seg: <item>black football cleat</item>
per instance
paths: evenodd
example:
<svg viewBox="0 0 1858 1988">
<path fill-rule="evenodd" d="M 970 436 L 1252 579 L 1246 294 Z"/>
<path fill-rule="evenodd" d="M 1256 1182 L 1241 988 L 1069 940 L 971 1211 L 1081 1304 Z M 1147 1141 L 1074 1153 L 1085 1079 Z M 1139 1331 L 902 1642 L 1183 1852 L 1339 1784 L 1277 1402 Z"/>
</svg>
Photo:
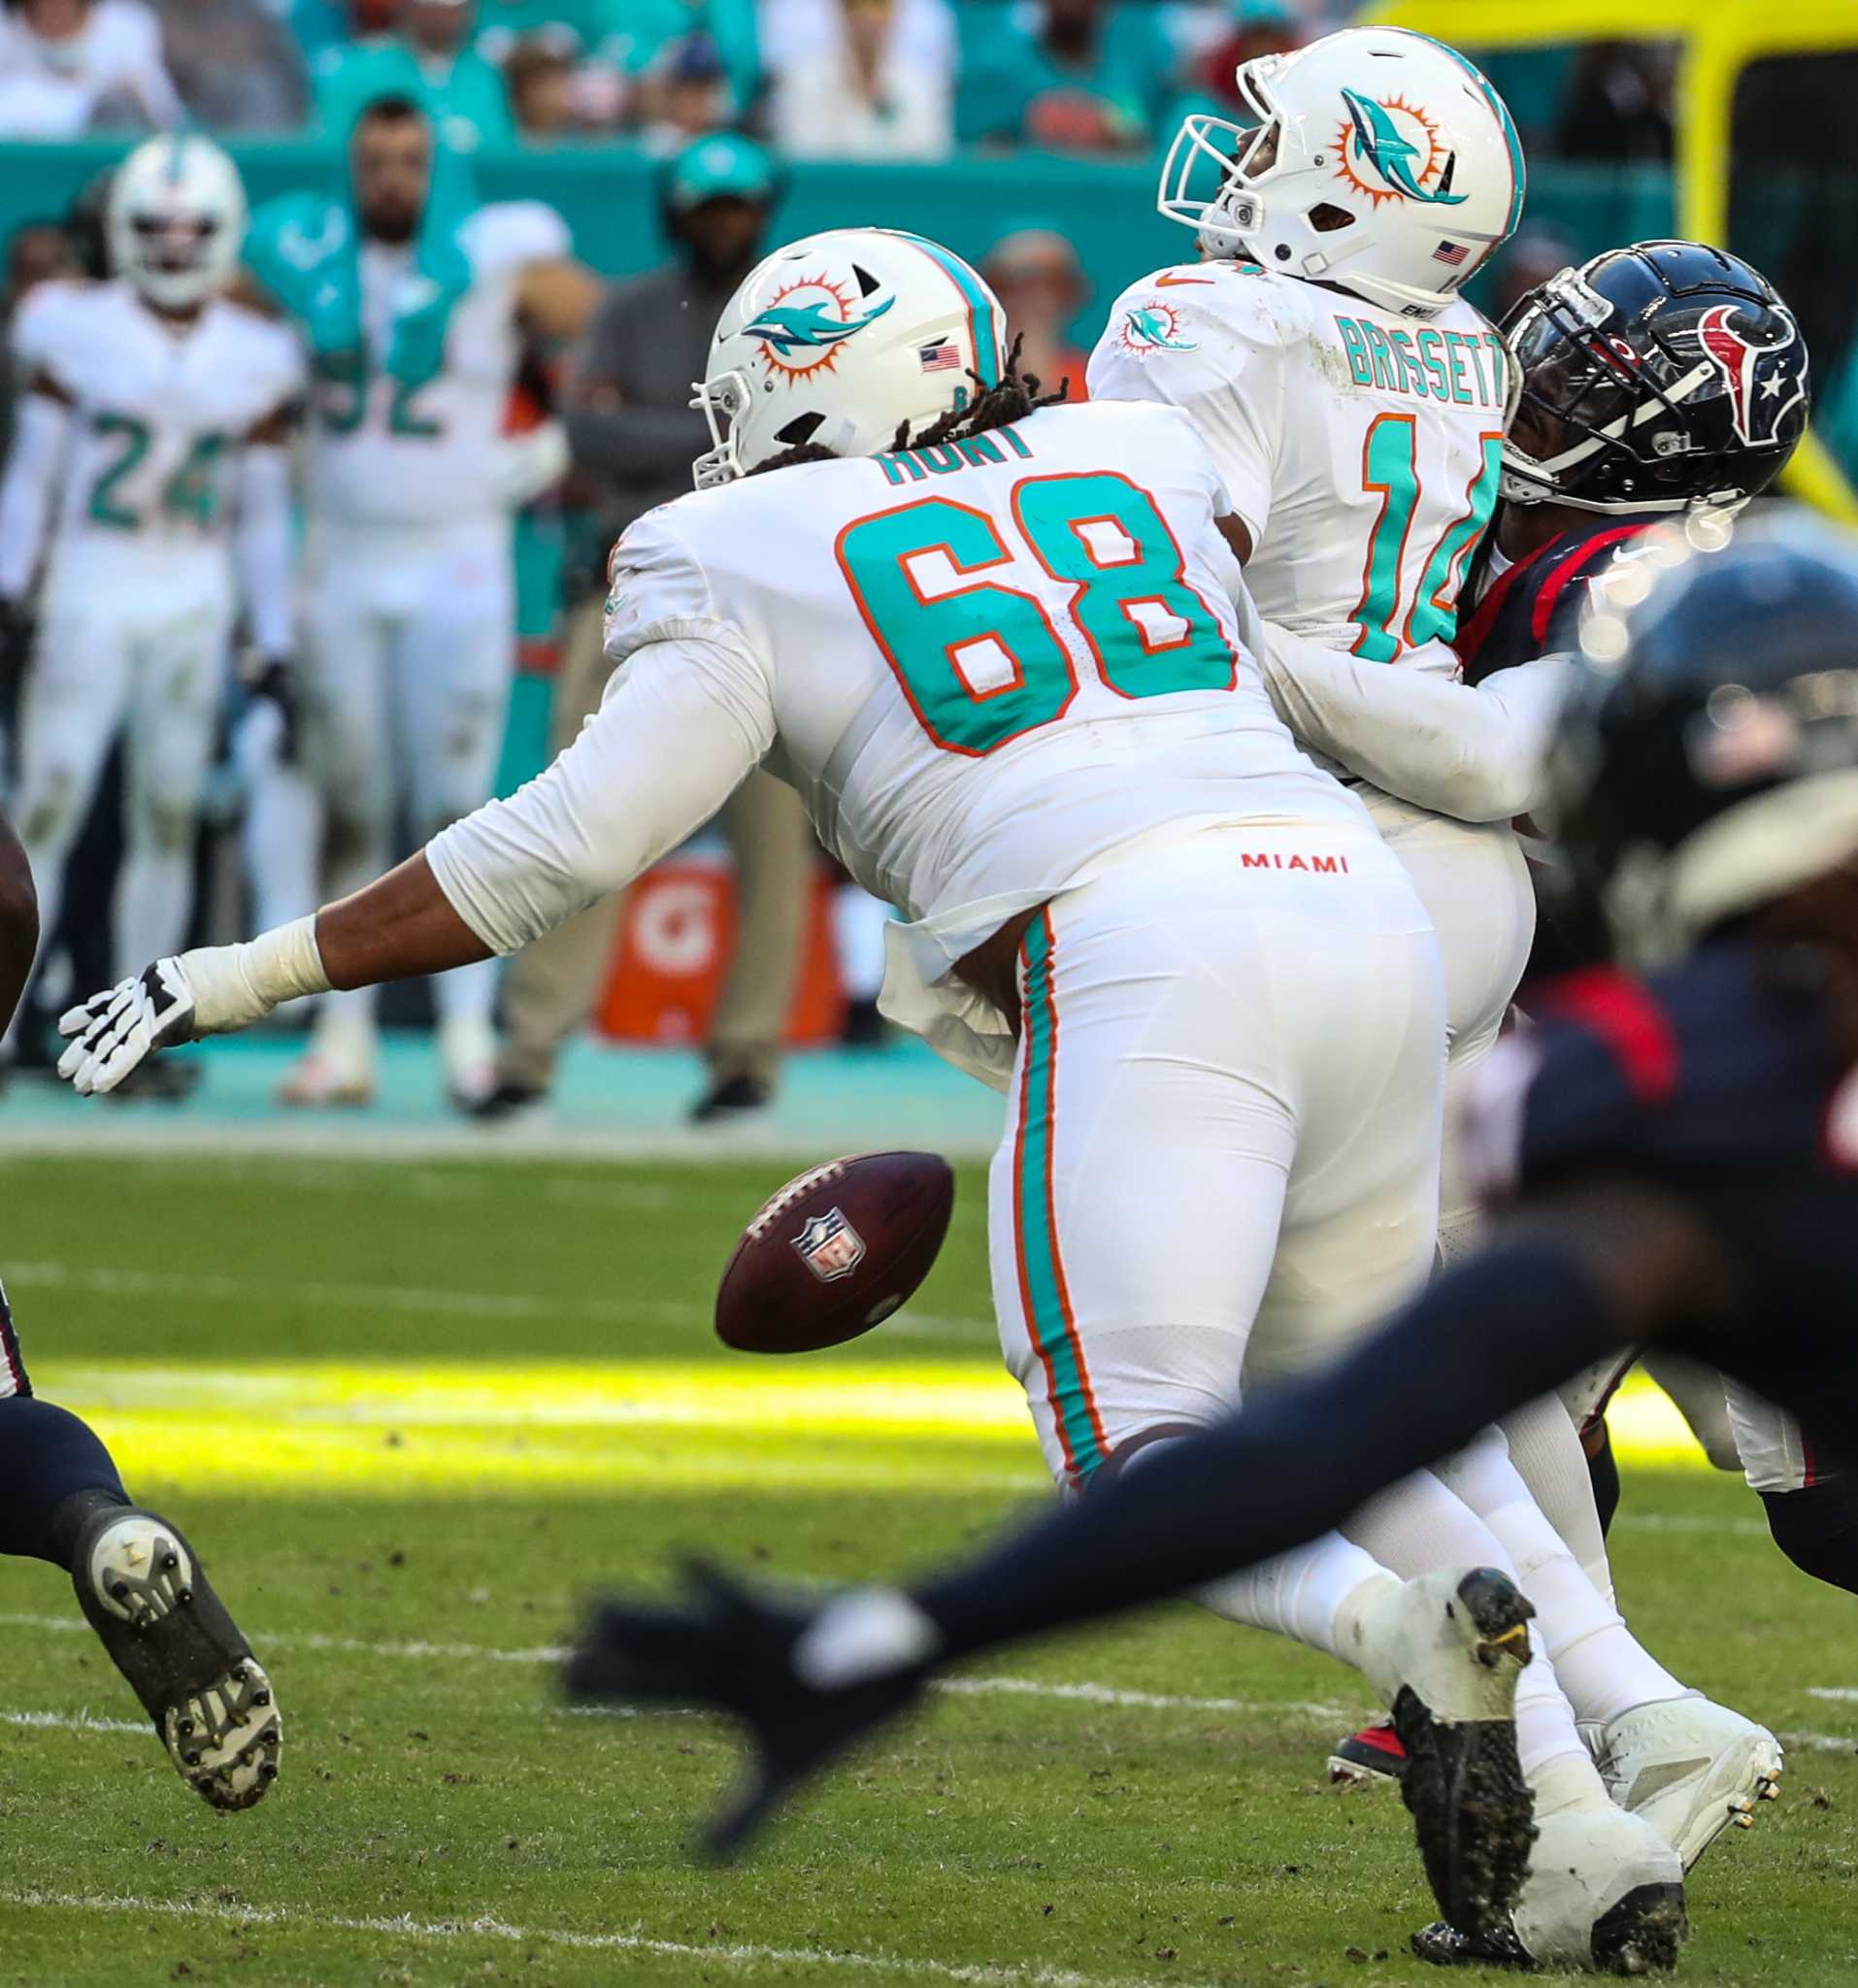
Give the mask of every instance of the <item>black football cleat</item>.
<svg viewBox="0 0 1858 1988">
<path fill-rule="evenodd" d="M 208 1580 L 194 1552 L 178 1530 L 157 1515 L 132 1507 L 105 1506 L 84 1524 L 72 1554 L 73 1582 L 84 1614 L 149 1714 L 178 1772 L 211 1806 L 224 1811 L 248 1808 L 262 1799 L 278 1776 L 282 1726 L 269 1679 Z"/>
<path fill-rule="evenodd" d="M 1409 1759 L 1391 1721 L 1366 1727 L 1337 1743 L 1327 1762 L 1331 1784 L 1364 1786 L 1396 1786 L 1406 1773 Z"/>
<path fill-rule="evenodd" d="M 568 1662 L 564 1681 L 570 1697 L 582 1701 L 695 1706 L 728 1713 L 746 1727 L 751 1752 L 747 1775 L 705 1831 L 706 1848 L 716 1858 L 733 1857 L 803 1783 L 879 1725 L 910 1708 L 923 1691 L 928 1668 L 913 1661 L 864 1669 L 859 1681 L 824 1688 L 802 1675 L 798 1646 L 828 1606 L 816 1601 L 787 1603 L 744 1588 L 713 1568 L 694 1564 L 687 1572 L 685 1602 L 668 1607 L 611 1600 L 599 1607 Z"/>
</svg>

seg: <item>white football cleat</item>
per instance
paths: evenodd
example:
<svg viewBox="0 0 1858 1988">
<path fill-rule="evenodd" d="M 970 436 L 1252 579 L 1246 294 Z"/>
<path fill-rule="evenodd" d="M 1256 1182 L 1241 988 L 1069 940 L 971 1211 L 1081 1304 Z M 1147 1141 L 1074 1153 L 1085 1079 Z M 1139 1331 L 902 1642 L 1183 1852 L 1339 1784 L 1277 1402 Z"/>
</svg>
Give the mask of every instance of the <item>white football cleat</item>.
<svg viewBox="0 0 1858 1988">
<path fill-rule="evenodd" d="M 1688 1931 L 1681 1871 L 1676 1854 L 1651 1826 L 1618 1808 L 1564 1808 L 1542 1818 L 1511 1925 L 1470 1938 L 1441 1922 L 1412 1936 L 1414 1953 L 1435 1965 L 1538 1968 L 1631 1975 L 1673 1970 Z"/>
<path fill-rule="evenodd" d="M 1526 1625 L 1535 1610 L 1506 1574 L 1491 1569 L 1439 1572 L 1394 1585 L 1363 1613 L 1353 1661 L 1391 1703 L 1395 1725 L 1410 1763 L 1401 1782 L 1429 1881 L 1447 1924 L 1462 1937 L 1493 1936 L 1506 1930 L 1519 1896 L 1533 1839 L 1533 1800 L 1517 1760 L 1514 1722 L 1515 1684 L 1531 1653 Z"/>
<path fill-rule="evenodd" d="M 1696 1695 L 1636 1707 L 1603 1728 L 1595 1761 L 1613 1802 L 1654 1827 L 1679 1857 L 1686 1872 L 1719 1834 L 1732 1827 L 1752 1828 L 1759 1802 L 1777 1798 L 1784 1762 L 1780 1744 L 1770 1731 L 1729 1708 Z"/>
</svg>

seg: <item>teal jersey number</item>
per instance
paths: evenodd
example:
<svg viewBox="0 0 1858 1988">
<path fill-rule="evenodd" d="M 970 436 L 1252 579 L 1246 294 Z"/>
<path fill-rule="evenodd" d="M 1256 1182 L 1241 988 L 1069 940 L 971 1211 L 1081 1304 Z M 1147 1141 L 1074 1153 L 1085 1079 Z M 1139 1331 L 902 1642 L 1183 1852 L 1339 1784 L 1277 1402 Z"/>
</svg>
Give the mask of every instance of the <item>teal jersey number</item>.
<svg viewBox="0 0 1858 1988">
<path fill-rule="evenodd" d="M 358 347 L 318 355 L 315 368 L 322 390 L 318 397 L 318 414 L 325 432 L 340 436 L 351 435 L 363 425 L 368 415 L 371 386 L 378 377 L 368 353 Z M 391 435 L 413 439 L 435 439 L 443 435 L 443 422 L 417 414 L 413 408 L 414 397 L 434 381 L 430 379 L 413 382 L 395 381 L 388 402 L 386 427 Z"/>
<path fill-rule="evenodd" d="M 1502 435 L 1493 433 L 1480 437 L 1480 466 L 1467 494 L 1467 510 L 1446 528 L 1425 564 L 1400 636 L 1393 631 L 1400 612 L 1408 542 L 1421 493 L 1417 468 L 1417 422 L 1411 414 L 1382 413 L 1370 425 L 1363 451 L 1363 487 L 1381 496 L 1380 510 L 1370 537 L 1360 601 L 1351 616 L 1360 631 L 1351 649 L 1375 662 L 1392 662 L 1403 646 L 1417 646 L 1435 639 L 1449 643 L 1456 633 L 1458 590 L 1465 562 L 1488 524 L 1497 499 L 1501 471 Z"/>
<path fill-rule="evenodd" d="M 944 748 L 978 756 L 1065 714 L 1078 687 L 1072 654 L 1037 595 L 988 578 L 931 597 L 924 594 L 912 568 L 923 555 L 940 551 L 962 579 L 1015 563 L 999 518 L 946 498 L 933 496 L 853 522 L 840 534 L 836 555 L 862 615 L 929 737 Z M 1234 686 L 1239 663 L 1213 613 L 1185 580 L 1183 555 L 1150 495 L 1118 474 L 1096 473 L 1024 478 L 1012 492 L 1014 535 L 1044 570 L 1076 589 L 1062 613 L 1078 632 L 1110 688 L 1130 699 Z"/>
<path fill-rule="evenodd" d="M 94 417 L 93 433 L 100 438 L 120 437 L 123 446 L 116 460 L 100 474 L 93 487 L 87 509 L 92 521 L 117 529 L 135 530 L 144 522 L 140 514 L 117 500 L 117 490 L 122 481 L 142 465 L 152 441 L 147 425 L 133 416 L 103 413 Z"/>
<path fill-rule="evenodd" d="M 133 416 L 103 412 L 94 417 L 93 432 L 101 438 L 119 437 L 123 446 L 116 457 L 97 478 L 87 505 L 87 515 L 95 522 L 119 530 L 140 530 L 149 520 L 145 514 L 125 501 L 121 486 L 141 466 L 151 447 L 152 436 L 147 424 Z M 227 440 L 222 434 L 209 433 L 197 437 L 187 456 L 163 486 L 157 508 L 169 518 L 187 519 L 205 532 L 217 521 L 220 495 L 219 463 Z"/>
<path fill-rule="evenodd" d="M 1415 646 L 1435 639 L 1448 644 L 1456 637 L 1459 592 L 1465 564 L 1489 523 L 1497 500 L 1502 469 L 1502 434 L 1494 432 L 1481 436 L 1481 465 L 1467 494 L 1467 512 L 1442 536 L 1422 575 L 1407 625 L 1407 642 Z"/>
</svg>

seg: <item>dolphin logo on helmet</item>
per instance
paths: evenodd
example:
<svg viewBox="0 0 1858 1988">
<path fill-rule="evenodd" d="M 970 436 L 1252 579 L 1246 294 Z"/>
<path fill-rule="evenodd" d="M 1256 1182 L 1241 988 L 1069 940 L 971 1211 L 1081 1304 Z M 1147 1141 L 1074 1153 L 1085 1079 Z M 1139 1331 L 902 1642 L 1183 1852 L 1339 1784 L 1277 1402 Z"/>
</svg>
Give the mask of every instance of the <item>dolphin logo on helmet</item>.
<svg viewBox="0 0 1858 1988">
<path fill-rule="evenodd" d="M 1351 120 L 1359 157 L 1394 194 L 1422 203 L 1453 206 L 1463 204 L 1469 195 L 1450 191 L 1453 159 L 1448 156 L 1440 185 L 1429 192 L 1419 177 L 1431 173 L 1431 160 L 1422 159 L 1419 147 L 1402 133 L 1393 115 L 1393 108 L 1345 87 L 1341 92 Z"/>
<path fill-rule="evenodd" d="M 744 336 L 760 337 L 783 358 L 796 348 L 822 349 L 837 345 L 883 315 L 891 307 L 895 299 L 886 297 L 865 315 L 846 322 L 830 316 L 823 305 L 775 306 L 763 311 L 754 321 L 744 328 Z"/>
</svg>

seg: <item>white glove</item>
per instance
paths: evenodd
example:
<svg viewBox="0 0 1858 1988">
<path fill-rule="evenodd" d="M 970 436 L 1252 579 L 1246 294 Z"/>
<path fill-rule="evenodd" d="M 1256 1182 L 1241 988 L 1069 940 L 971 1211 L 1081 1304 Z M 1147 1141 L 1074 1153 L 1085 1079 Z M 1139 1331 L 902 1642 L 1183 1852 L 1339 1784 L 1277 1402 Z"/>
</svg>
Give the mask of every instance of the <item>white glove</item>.
<svg viewBox="0 0 1858 1988">
<path fill-rule="evenodd" d="M 60 1035 L 73 1040 L 59 1060 L 56 1073 L 83 1096 L 111 1092 L 156 1050 L 193 1039 L 196 995 L 181 958 L 169 957 L 152 963 L 138 977 L 130 977 L 64 1012 L 58 1023 Z"/>
</svg>

